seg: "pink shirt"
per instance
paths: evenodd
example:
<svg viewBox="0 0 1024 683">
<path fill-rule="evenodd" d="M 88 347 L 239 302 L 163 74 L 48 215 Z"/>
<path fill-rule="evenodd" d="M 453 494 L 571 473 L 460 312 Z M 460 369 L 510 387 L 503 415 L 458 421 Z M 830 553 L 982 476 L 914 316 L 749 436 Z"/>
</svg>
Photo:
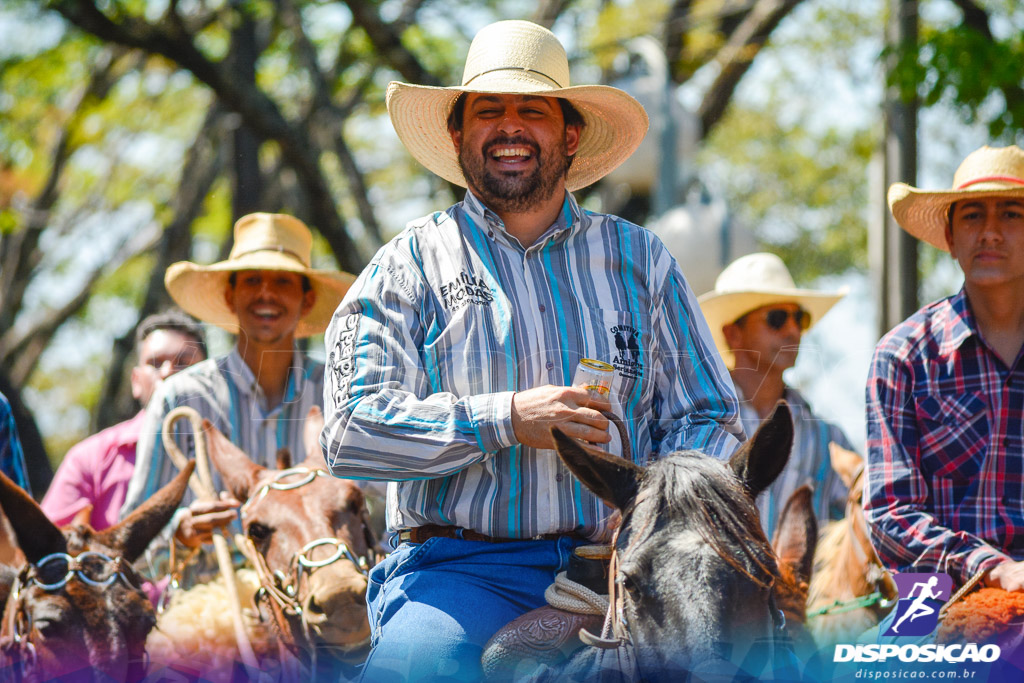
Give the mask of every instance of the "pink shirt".
<svg viewBox="0 0 1024 683">
<path fill-rule="evenodd" d="M 90 523 L 95 530 L 102 530 L 117 523 L 135 464 L 136 448 L 145 413 L 144 409 L 131 419 L 113 426 L 83 440 L 68 451 L 58 469 L 41 505 L 45 514 L 58 526 L 67 525 L 88 503 L 93 505 Z"/>
</svg>

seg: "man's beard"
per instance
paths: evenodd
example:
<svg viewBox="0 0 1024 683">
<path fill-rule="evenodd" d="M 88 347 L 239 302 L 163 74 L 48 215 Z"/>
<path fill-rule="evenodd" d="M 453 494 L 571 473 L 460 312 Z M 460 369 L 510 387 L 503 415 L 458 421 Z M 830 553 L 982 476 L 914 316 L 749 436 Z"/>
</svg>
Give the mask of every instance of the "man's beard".
<svg viewBox="0 0 1024 683">
<path fill-rule="evenodd" d="M 523 213 L 535 208 L 550 198 L 558 188 L 560 180 L 564 179 L 570 164 L 564 140 L 559 141 L 549 152 L 542 151 L 536 143 L 521 137 L 502 137 L 490 141 L 483 146 L 482 153 L 470 150 L 463 146 L 459 154 L 460 166 L 469 186 L 480 198 L 486 206 L 497 212 Z M 495 174 L 486 169 L 486 163 L 490 156 L 490 150 L 497 146 L 508 146 L 517 145 L 529 147 L 536 161 L 535 169 L 527 175 L 522 172 L 499 173 Z"/>
</svg>

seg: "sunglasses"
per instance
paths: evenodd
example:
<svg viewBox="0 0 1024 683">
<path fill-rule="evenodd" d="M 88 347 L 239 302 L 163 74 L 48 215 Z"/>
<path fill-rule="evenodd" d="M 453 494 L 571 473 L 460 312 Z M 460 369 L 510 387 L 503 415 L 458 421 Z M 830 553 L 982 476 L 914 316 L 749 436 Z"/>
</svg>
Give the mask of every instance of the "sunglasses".
<svg viewBox="0 0 1024 683">
<path fill-rule="evenodd" d="M 781 330 L 786 324 L 791 315 L 794 322 L 801 331 L 806 331 L 810 326 L 811 321 L 809 313 L 801 307 L 793 311 L 786 309 L 771 309 L 765 312 L 764 319 L 767 325 L 774 330 Z"/>
</svg>

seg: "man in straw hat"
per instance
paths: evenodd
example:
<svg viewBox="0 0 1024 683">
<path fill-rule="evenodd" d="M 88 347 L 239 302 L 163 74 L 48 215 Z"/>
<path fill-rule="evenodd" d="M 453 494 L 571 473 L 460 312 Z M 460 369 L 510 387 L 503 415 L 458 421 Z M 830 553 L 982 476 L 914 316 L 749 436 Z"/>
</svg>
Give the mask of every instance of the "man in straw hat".
<svg viewBox="0 0 1024 683">
<path fill-rule="evenodd" d="M 829 443 L 834 442 L 847 449 L 852 448 L 842 429 L 816 416 L 801 393 L 784 382 L 783 372 L 795 365 L 803 333 L 820 320 L 830 308 L 844 296 L 845 292 L 828 293 L 797 288 L 786 266 L 778 256 L 768 253 L 756 253 L 741 257 L 725 268 L 716 280 L 715 288 L 698 299 L 717 346 L 732 377 L 740 403 L 740 415 L 746 434 L 752 434 L 781 398 L 789 403 L 794 419 L 794 446 L 786 467 L 772 485 L 757 501 L 763 527 L 770 539 L 783 505 L 797 488 L 808 483 L 814 486 L 813 502 L 816 515 L 820 522 L 843 517 L 848 490 L 830 464 Z"/>
<path fill-rule="evenodd" d="M 892 571 L 947 572 L 959 585 L 981 576 L 985 585 L 1017 591 L 1024 589 L 1024 364 L 1020 359 L 1024 336 L 1024 150 L 1014 146 L 978 149 L 961 162 L 949 191 L 923 191 L 898 182 L 889 189 L 888 203 L 894 217 L 908 233 L 952 255 L 964 273 L 964 285 L 958 293 L 925 306 L 882 338 L 876 348 L 867 384 L 868 457 L 865 510 L 872 541 L 881 559 Z"/>
<path fill-rule="evenodd" d="M 284 446 L 294 454 L 304 454 L 303 424 L 310 407 L 323 405 L 323 365 L 298 351 L 294 340 L 322 332 L 353 278 L 347 273 L 311 269 L 312 236 L 305 224 L 292 216 L 256 212 L 238 219 L 234 227 L 234 243 L 228 259 L 206 266 L 181 261 L 168 267 L 164 283 L 174 302 L 194 317 L 238 335 L 231 352 L 199 363 L 165 380 L 148 405 L 137 451 L 136 463 L 121 516 L 131 512 L 174 476 L 178 469 L 164 451 L 161 431 L 164 417 L 177 406 L 191 406 L 259 464 L 276 468 L 276 451 Z M 211 539 L 212 530 L 234 520 L 238 501 L 230 499 L 214 503 L 193 502 L 178 512 L 171 524 L 177 541 L 194 548 Z M 192 456 L 192 438 L 180 439 L 187 456 Z M 178 432 L 192 434 L 186 420 L 177 424 Z M 219 473 L 213 472 L 216 488 L 221 488 Z M 193 500 L 187 491 L 185 501 Z"/>
<path fill-rule="evenodd" d="M 688 285 L 667 250 L 650 232 L 616 217 L 583 211 L 569 192 L 597 181 L 631 154 L 647 130 L 647 116 L 627 93 L 605 86 L 570 86 L 566 52 L 551 32 L 527 21 L 504 21 L 482 28 L 469 49 L 462 85 L 441 89 L 392 82 L 387 91 L 388 110 L 398 135 L 414 157 L 439 176 L 469 189 L 463 202 L 414 222 L 376 255 L 346 297 L 327 331 L 326 423 L 321 439 L 328 465 L 338 476 L 389 480 L 388 521 L 399 542 L 395 551 L 373 571 L 369 596 L 374 647 L 365 668 L 366 681 L 445 676 L 455 680 L 479 680 L 481 647 L 503 624 L 544 603 L 543 593 L 577 544 L 608 538 L 607 508 L 567 472 L 553 452 L 552 426 L 589 443 L 608 444 L 611 438 L 602 408 L 621 414 L 637 461 L 686 447 L 724 456 L 736 448 L 739 429 L 733 390 Z M 591 397 L 584 388 L 569 386 L 581 358 L 610 361 L 614 380 L 609 399 Z"/>
</svg>

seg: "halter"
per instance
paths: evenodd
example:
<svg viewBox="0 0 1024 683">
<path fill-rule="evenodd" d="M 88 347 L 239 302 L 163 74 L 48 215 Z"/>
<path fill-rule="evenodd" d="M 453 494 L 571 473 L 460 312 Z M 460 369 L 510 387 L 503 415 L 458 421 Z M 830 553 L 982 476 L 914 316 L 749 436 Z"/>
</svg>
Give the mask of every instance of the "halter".
<svg viewBox="0 0 1024 683">
<path fill-rule="evenodd" d="M 367 537 L 368 555 L 358 557 L 344 541 L 335 537 L 322 537 L 309 542 L 290 558 L 289 565 L 289 577 L 279 570 L 271 571 L 264 556 L 257 550 L 252 540 L 246 537 L 241 545 L 243 552 L 253 564 L 261 585 L 253 597 L 253 607 L 262 622 L 263 618 L 260 603 L 267 602 L 273 617 L 273 622 L 280 636 L 291 634 L 294 642 L 293 621 L 298 621 L 311 654 L 311 671 L 315 673 L 317 666 L 316 648 L 313 643 L 307 618 L 298 595 L 303 575 L 311 576 L 316 570 L 344 559 L 351 563 L 365 578 L 376 559 L 371 531 L 363 514 L 363 530 Z M 297 489 L 314 482 L 319 477 L 333 478 L 326 470 L 299 466 L 280 471 L 241 506 L 240 511 L 243 519 L 250 505 L 264 498 L 270 490 L 284 491 Z M 311 560 L 311 551 L 322 546 L 334 546 L 334 552 L 322 560 Z M 345 651 L 354 651 L 366 645 L 368 640 L 348 646 Z M 286 647 L 285 638 L 279 638 L 279 648 Z"/>
<path fill-rule="evenodd" d="M 0 646 L 5 656 L 12 660 L 18 655 L 14 669 L 18 681 L 28 677 L 39 661 L 35 646 L 29 639 L 32 629 L 31 619 L 26 613 L 22 599 L 22 591 L 34 585 L 48 593 L 55 593 L 63 589 L 71 580 L 75 579 L 95 588 L 108 588 L 120 578 L 129 588 L 140 590 L 141 582 L 133 567 L 120 556 L 113 558 L 97 551 L 85 551 L 74 557 L 66 553 L 51 553 L 35 563 L 27 563 L 15 578 L 8 600 L 14 603 L 3 630 L 9 634 L 10 642 L 3 642 Z M 55 571 L 59 576 L 48 576 Z"/>
</svg>

